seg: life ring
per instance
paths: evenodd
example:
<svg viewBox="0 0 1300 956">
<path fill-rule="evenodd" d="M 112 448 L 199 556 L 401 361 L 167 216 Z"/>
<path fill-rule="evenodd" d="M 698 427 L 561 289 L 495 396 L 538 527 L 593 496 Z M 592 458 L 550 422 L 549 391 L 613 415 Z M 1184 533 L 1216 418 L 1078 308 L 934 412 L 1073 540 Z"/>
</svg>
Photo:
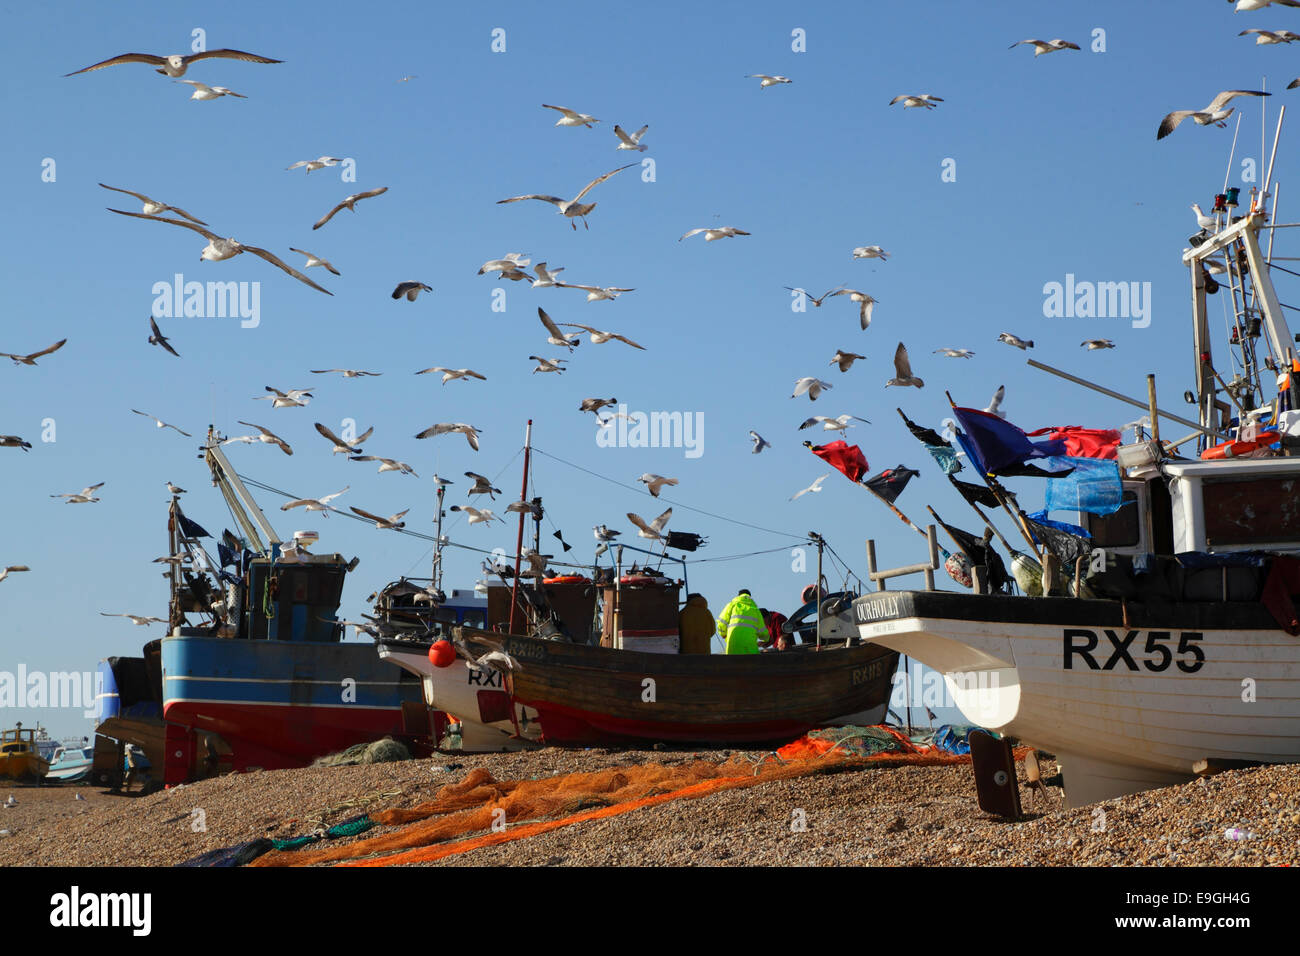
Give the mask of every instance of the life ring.
<svg viewBox="0 0 1300 956">
<path fill-rule="evenodd" d="M 1259 432 L 1256 439 L 1252 441 L 1245 441 L 1225 442 L 1207 449 L 1200 454 L 1201 460 L 1219 460 L 1246 457 L 1250 457 L 1256 452 L 1281 440 L 1280 432 L 1272 431 Z"/>
<path fill-rule="evenodd" d="M 621 578 L 619 583 L 625 585 L 637 585 L 656 584 L 665 585 L 669 583 L 667 578 L 659 576 L 647 575 L 626 575 Z"/>
<path fill-rule="evenodd" d="M 545 585 L 559 584 L 589 583 L 589 578 L 581 575 L 564 575 L 555 577 L 542 579 Z"/>
</svg>

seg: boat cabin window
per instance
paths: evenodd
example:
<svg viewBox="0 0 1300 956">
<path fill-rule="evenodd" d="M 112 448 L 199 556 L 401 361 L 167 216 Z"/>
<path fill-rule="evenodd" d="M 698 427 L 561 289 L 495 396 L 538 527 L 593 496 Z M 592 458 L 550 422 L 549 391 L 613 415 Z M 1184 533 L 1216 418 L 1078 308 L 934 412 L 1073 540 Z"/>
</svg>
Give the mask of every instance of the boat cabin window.
<svg viewBox="0 0 1300 956">
<path fill-rule="evenodd" d="M 467 626 L 480 629 L 486 629 L 486 611 L 482 609 L 466 609 L 463 614 L 461 623 Z"/>
<path fill-rule="evenodd" d="M 1141 543 L 1142 533 L 1142 518 L 1141 509 L 1137 506 L 1138 494 L 1136 490 L 1124 489 L 1121 507 L 1110 515 L 1103 516 L 1090 514 L 1086 515 L 1087 527 L 1091 534 L 1093 547 L 1109 549 L 1135 547 Z"/>
<path fill-rule="evenodd" d="M 1243 479 L 1223 479 L 1205 478 L 1202 491 L 1207 546 L 1217 548 L 1228 546 L 1256 546 L 1300 541 L 1300 489 L 1296 475 L 1275 475 Z"/>
</svg>

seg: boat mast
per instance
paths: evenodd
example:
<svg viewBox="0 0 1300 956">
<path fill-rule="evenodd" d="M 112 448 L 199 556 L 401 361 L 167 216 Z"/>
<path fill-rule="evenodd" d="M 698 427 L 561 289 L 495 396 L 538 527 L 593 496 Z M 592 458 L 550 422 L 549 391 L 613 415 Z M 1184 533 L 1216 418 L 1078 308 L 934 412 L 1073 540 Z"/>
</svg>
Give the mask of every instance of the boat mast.
<svg viewBox="0 0 1300 956">
<path fill-rule="evenodd" d="M 204 448 L 204 458 L 211 471 L 214 485 L 218 487 L 248 540 L 262 553 L 268 553 L 272 545 L 281 545 L 281 540 L 256 502 L 243 484 L 216 441 L 214 431 L 210 425 L 207 443 Z M 268 543 L 263 545 L 259 530 Z"/>
<path fill-rule="evenodd" d="M 434 547 L 433 562 L 431 573 L 433 589 L 437 593 L 441 593 L 442 567 L 442 548 L 443 544 L 442 525 L 444 514 L 443 508 L 445 489 L 444 485 L 440 481 L 436 487 L 436 539 Z"/>
<path fill-rule="evenodd" d="M 519 521 L 516 548 L 516 557 L 511 595 L 511 605 L 508 629 L 508 633 L 514 633 L 514 627 L 517 605 L 518 586 L 522 555 L 522 547 L 525 519 L 525 514 L 522 510 L 519 515 Z M 532 420 L 528 419 L 525 440 L 525 452 L 520 502 L 526 501 L 531 448 L 531 438 Z"/>
</svg>

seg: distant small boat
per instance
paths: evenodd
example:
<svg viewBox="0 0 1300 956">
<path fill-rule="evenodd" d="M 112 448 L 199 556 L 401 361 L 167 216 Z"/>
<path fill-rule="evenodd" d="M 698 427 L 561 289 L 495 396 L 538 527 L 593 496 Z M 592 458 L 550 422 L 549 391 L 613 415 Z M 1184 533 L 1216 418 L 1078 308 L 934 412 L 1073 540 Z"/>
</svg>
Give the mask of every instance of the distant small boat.
<svg viewBox="0 0 1300 956">
<path fill-rule="evenodd" d="M 94 748 L 90 746 L 76 747 L 59 746 L 55 751 L 50 761 L 46 779 L 55 782 L 79 782 L 89 778 L 92 768 Z"/>
<path fill-rule="evenodd" d="M 4 731 L 0 736 L 0 777 L 28 780 L 42 780 L 49 770 L 49 762 L 40 755 L 36 740 L 36 732 L 33 728 L 24 730 L 19 723 L 15 729 Z"/>
</svg>

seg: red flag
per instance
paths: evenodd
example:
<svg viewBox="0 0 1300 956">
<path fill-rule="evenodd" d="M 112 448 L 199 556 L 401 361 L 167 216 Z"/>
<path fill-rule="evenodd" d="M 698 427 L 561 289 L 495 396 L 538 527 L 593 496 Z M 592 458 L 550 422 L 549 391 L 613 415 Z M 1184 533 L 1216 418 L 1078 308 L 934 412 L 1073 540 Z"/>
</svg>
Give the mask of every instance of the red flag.
<svg viewBox="0 0 1300 956">
<path fill-rule="evenodd" d="M 858 446 L 849 446 L 844 440 L 838 440 L 825 445 L 815 446 L 810 443 L 805 443 L 813 454 L 827 462 L 844 474 L 852 481 L 857 482 L 869 471 L 868 462 Z"/>
<path fill-rule="evenodd" d="M 1117 448 L 1121 441 L 1120 431 L 1111 429 L 1090 429 L 1077 426 L 1050 426 L 1026 433 L 1030 436 L 1048 435 L 1048 441 L 1062 441 L 1065 456 L 1113 460 L 1117 458 Z"/>
</svg>

